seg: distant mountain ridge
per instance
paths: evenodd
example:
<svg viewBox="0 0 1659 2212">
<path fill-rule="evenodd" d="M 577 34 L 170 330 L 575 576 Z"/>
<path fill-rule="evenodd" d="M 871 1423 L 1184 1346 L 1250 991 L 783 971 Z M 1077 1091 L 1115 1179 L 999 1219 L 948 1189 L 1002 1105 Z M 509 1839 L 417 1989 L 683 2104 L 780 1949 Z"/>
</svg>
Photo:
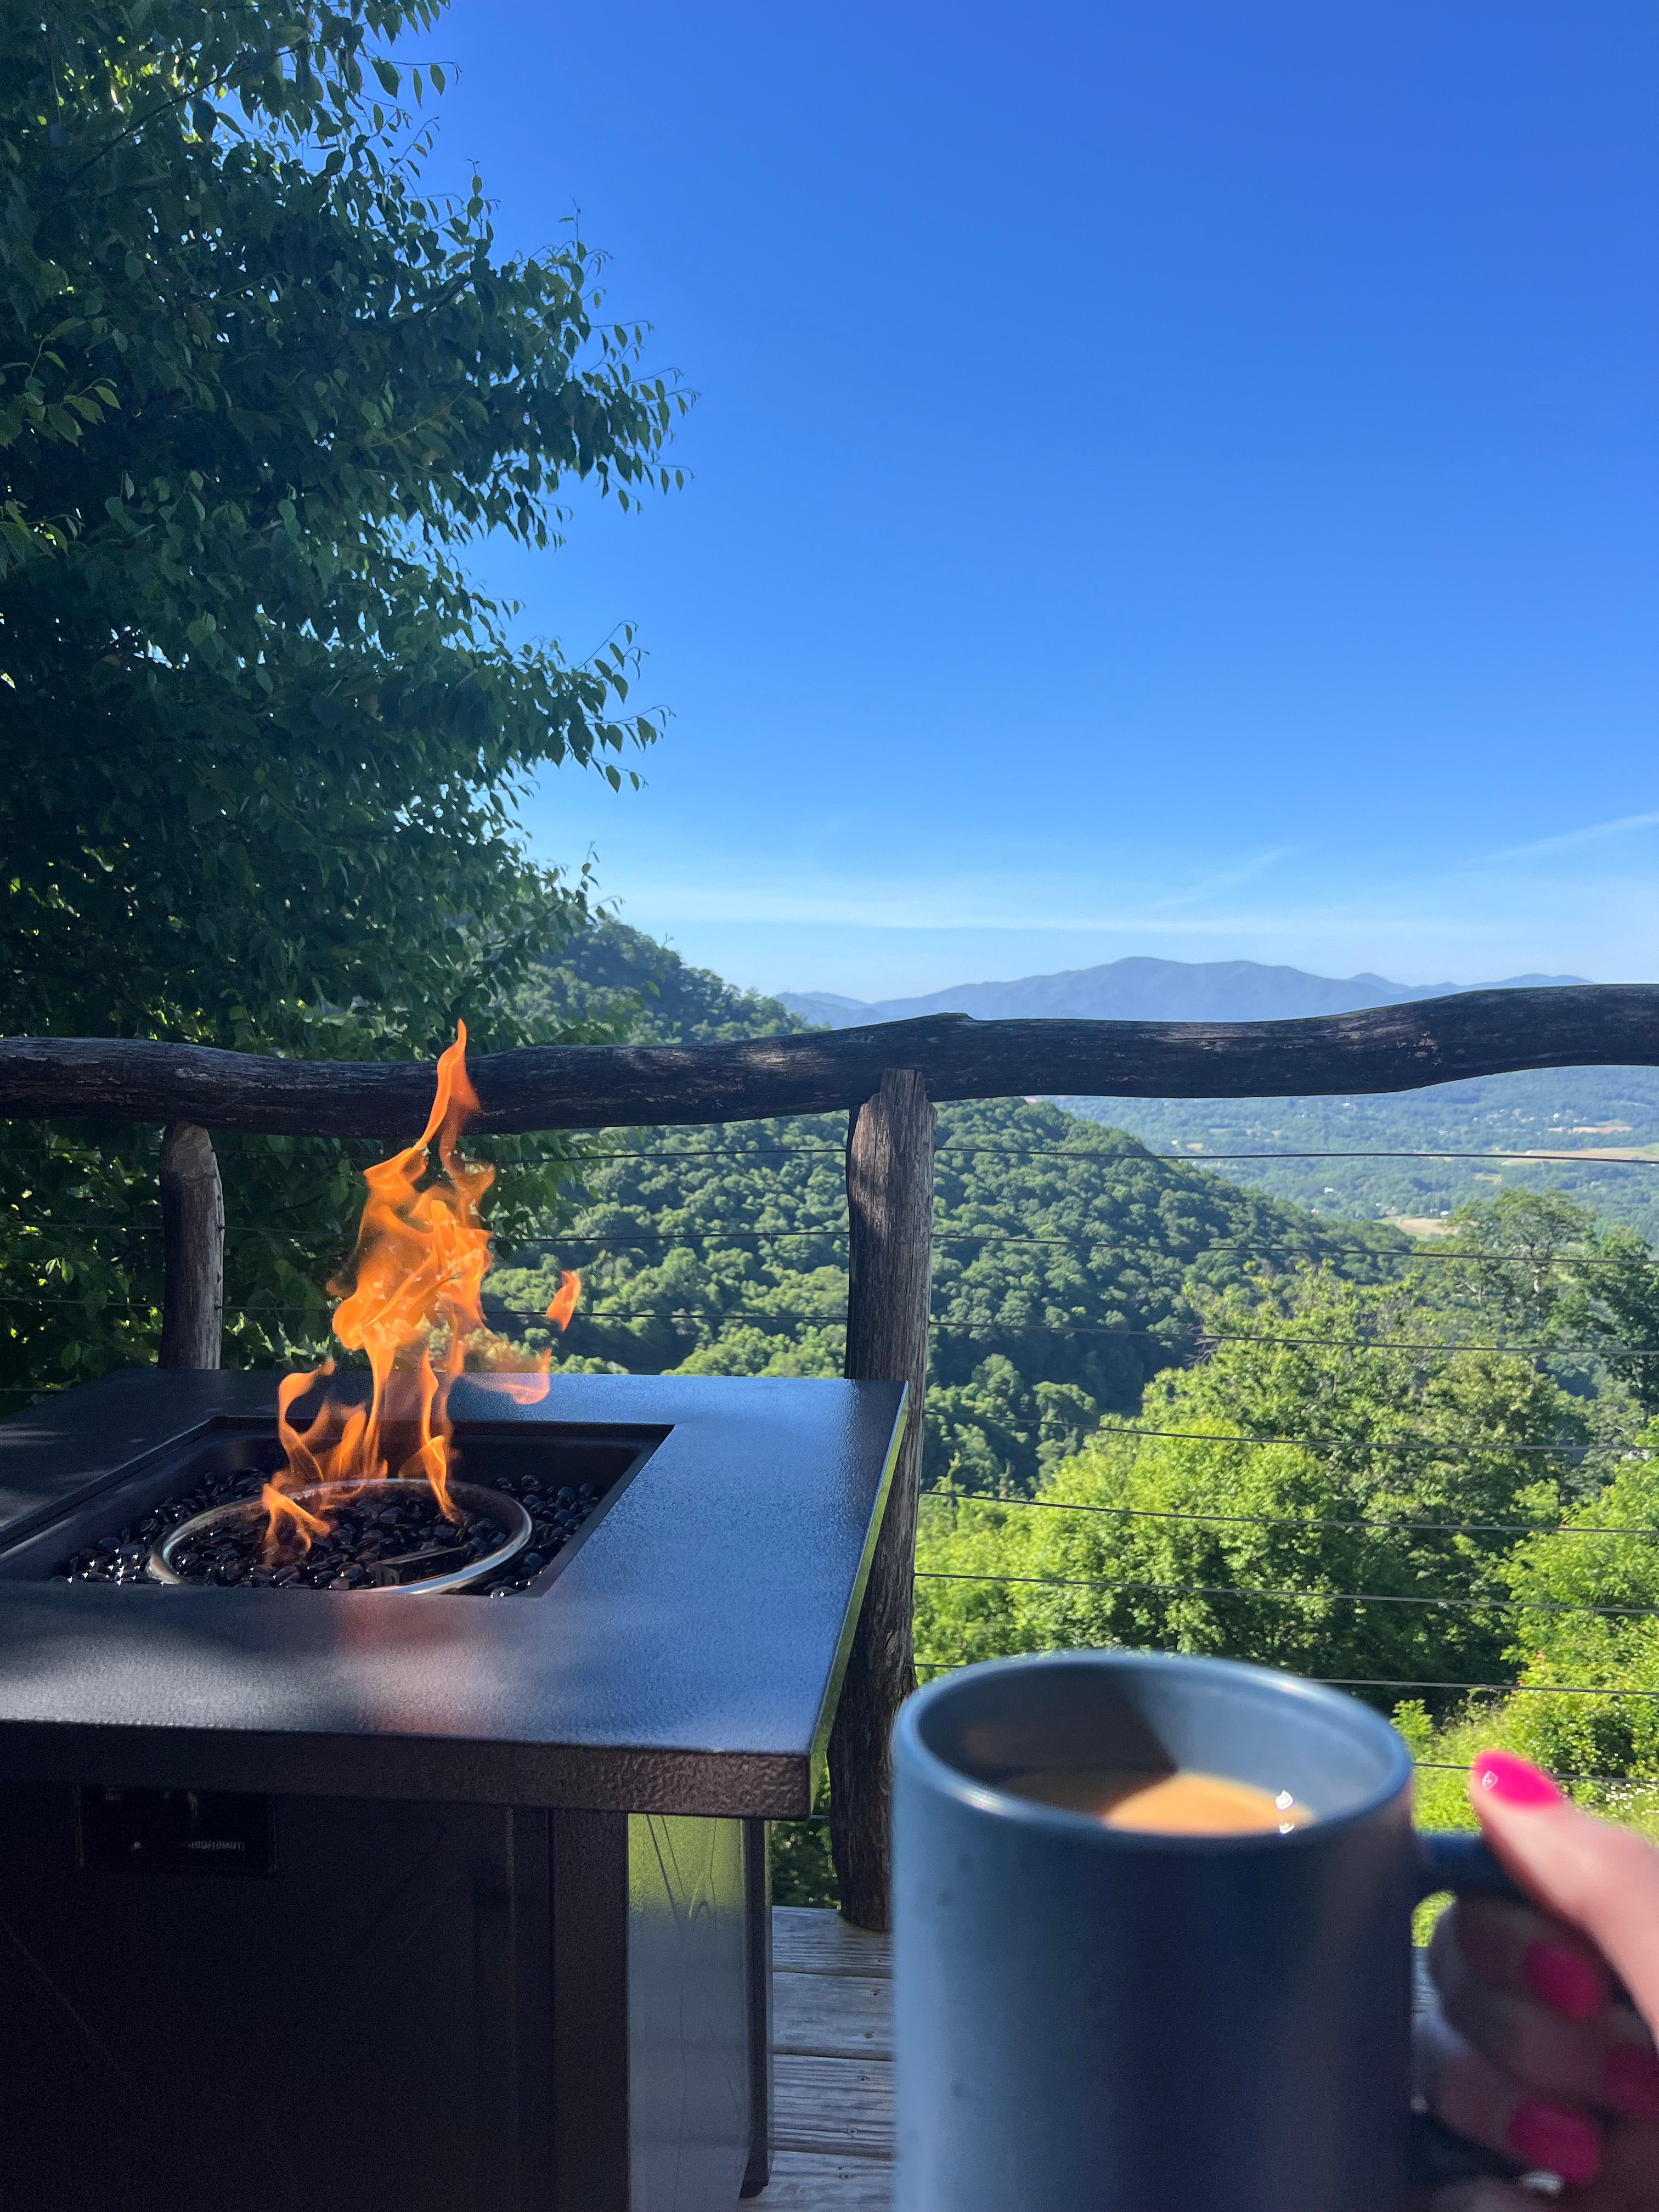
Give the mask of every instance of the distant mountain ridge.
<svg viewBox="0 0 1659 2212">
<path fill-rule="evenodd" d="M 836 994 L 779 992 L 775 997 L 787 1009 L 808 1021 L 837 1028 L 958 1012 L 982 1019 L 1041 1018 L 1209 1021 L 1297 1018 L 1442 996 L 1464 989 L 1566 986 L 1587 980 L 1573 975 L 1522 975 L 1485 985 L 1402 985 L 1368 972 L 1340 980 L 1245 960 L 1199 963 L 1132 956 L 1096 967 L 1002 981 L 970 983 L 915 998 L 864 1003 Z"/>
</svg>

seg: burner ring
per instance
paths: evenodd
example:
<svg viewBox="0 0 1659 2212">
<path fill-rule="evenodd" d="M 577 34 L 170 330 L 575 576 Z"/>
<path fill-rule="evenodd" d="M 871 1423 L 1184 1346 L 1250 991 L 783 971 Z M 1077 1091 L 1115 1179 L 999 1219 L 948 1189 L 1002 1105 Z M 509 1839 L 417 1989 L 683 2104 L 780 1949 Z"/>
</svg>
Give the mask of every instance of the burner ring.
<svg viewBox="0 0 1659 2212">
<path fill-rule="evenodd" d="M 492 1575 L 530 1543 L 532 1517 L 520 1501 L 501 1492 L 464 1482 L 449 1483 L 448 1494 L 455 1504 L 506 1525 L 507 1538 L 488 1553 L 448 1571 L 405 1583 L 394 1582 L 378 1586 L 390 1594 L 434 1594 L 460 1589 Z M 267 1510 L 258 1498 L 216 1505 L 170 1530 L 151 1548 L 149 1570 L 161 1583 L 190 1588 L 216 1587 L 181 1575 L 171 1562 L 179 1544 L 223 1523 L 264 1518 Z M 412 1493 L 431 1498 L 430 1486 L 423 1480 L 391 1479 L 363 1483 L 318 1484 L 288 1493 L 299 1504 L 319 1498 L 341 1507 L 374 1496 L 384 1503 L 398 1503 Z"/>
</svg>

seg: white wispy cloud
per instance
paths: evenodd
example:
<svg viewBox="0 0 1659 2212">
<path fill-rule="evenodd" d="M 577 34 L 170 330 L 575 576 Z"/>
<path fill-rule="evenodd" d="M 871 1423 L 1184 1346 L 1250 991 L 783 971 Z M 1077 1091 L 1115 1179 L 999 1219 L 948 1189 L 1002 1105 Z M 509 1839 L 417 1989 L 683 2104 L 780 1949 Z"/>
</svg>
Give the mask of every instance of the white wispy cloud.
<svg viewBox="0 0 1659 2212">
<path fill-rule="evenodd" d="M 1087 836 L 1048 850 L 1014 823 L 997 834 L 939 828 L 896 849 L 866 821 L 856 834 L 824 836 L 819 818 L 778 823 L 763 847 L 723 819 L 684 823 L 621 808 L 599 839 L 600 882 L 631 922 L 672 939 L 686 955 L 744 981 L 890 997 L 978 977 L 1042 972 L 1143 952 L 1188 959 L 1237 957 L 1285 962 L 1328 975 L 1372 970 L 1407 983 L 1474 982 L 1531 970 L 1633 981 L 1659 975 L 1659 872 L 1643 833 L 1659 829 L 1659 808 L 1608 818 L 1499 848 L 1482 848 L 1463 834 L 1381 837 L 1362 823 L 1330 839 L 1297 836 L 1206 853 L 1103 815 L 1087 823 Z"/>
<path fill-rule="evenodd" d="M 1499 850 L 1488 856 L 1492 863 L 1542 856 L 1572 850 L 1586 845 L 1631 833 L 1659 827 L 1659 811 L 1651 811 L 1613 818 Z"/>
<path fill-rule="evenodd" d="M 1178 907 L 1193 905 L 1219 892 L 1237 888 L 1289 858 L 1293 848 L 1286 845 L 1260 854 L 1237 865 L 1206 876 L 1187 889 L 1152 900 L 1147 910 L 1149 914 L 1162 913 Z"/>
</svg>

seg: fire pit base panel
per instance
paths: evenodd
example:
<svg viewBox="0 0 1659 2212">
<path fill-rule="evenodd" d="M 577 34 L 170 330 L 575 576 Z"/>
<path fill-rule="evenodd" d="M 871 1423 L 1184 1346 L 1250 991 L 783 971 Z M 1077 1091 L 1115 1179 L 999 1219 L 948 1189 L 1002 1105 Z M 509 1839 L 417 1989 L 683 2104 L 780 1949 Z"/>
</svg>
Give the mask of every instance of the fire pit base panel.
<svg viewBox="0 0 1659 2212">
<path fill-rule="evenodd" d="M 0 1796 L 0 2199 L 8 2212 L 727 2212 L 765 2180 L 769 1963 L 763 1823 L 693 1817 L 95 1789 L 11 1788 Z"/>
</svg>

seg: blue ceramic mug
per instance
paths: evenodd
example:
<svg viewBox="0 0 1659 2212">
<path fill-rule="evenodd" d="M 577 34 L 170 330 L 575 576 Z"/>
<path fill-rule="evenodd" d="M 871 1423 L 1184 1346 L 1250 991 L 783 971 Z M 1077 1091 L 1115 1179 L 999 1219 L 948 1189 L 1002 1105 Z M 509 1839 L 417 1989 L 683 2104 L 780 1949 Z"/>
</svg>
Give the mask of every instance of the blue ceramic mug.
<svg viewBox="0 0 1659 2212">
<path fill-rule="evenodd" d="M 1172 1655 L 1086 1650 L 993 1662 L 941 1677 L 904 1705 L 895 1729 L 895 2012 L 897 2212 L 1401 2212 L 1411 2179 L 1445 2178 L 1422 2161 L 1434 2130 L 1409 2116 L 1410 1918 L 1422 1896 L 1446 1887 L 1516 1894 L 1476 1837 L 1421 1835 L 1411 1825 L 1411 1754 L 1396 1730 L 1358 1700 L 1292 1676 L 1232 1662 Z M 1021 1770 L 1102 1766 L 1191 1770 L 1290 1793 L 1314 1817 L 1290 1832 L 1201 1835 L 1132 1832 L 998 1786 Z"/>
</svg>

